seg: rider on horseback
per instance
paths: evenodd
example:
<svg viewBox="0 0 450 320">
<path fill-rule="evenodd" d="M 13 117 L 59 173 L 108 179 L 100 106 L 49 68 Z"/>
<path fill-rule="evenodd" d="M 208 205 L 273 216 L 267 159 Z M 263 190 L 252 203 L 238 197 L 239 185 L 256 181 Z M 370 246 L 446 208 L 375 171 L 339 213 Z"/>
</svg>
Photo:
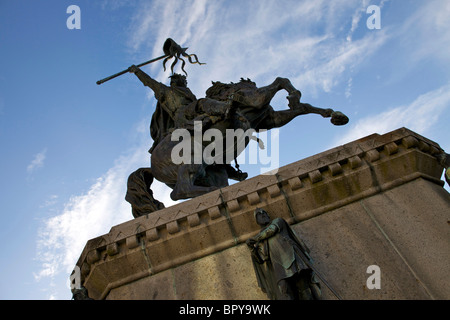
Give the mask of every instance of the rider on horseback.
<svg viewBox="0 0 450 320">
<path fill-rule="evenodd" d="M 155 111 L 152 117 L 150 128 L 151 137 L 154 141 L 149 153 L 151 153 L 167 134 L 172 133 L 175 129 L 184 128 L 192 130 L 194 121 L 202 121 L 202 126 L 205 131 L 212 124 L 213 124 L 230 116 L 232 105 L 231 101 L 225 102 L 207 98 L 198 99 L 187 86 L 186 76 L 178 74 L 172 74 L 169 87 L 155 80 L 133 64 L 129 69 L 129 72 L 134 73 L 143 84 L 153 90 L 157 103 Z M 235 170 L 230 164 L 225 164 L 228 177 L 233 180 L 242 181 L 246 179 L 248 174 L 239 170 Z"/>
<path fill-rule="evenodd" d="M 179 46 L 171 39 L 167 39 L 163 48 L 165 55 L 129 68 L 97 82 L 97 85 L 128 72 L 134 73 L 142 83 L 153 91 L 157 102 L 156 108 L 151 120 L 150 131 L 153 144 L 149 151 L 151 167 L 139 169 L 129 176 L 126 200 L 131 203 L 134 217 L 160 210 L 165 205 L 154 199 L 150 186 L 154 178 L 172 188 L 170 197 L 175 200 L 192 198 L 228 186 L 228 178 L 241 181 L 247 178 L 247 174 L 233 168 L 229 163 L 233 160 L 228 155 L 233 155 L 235 160 L 243 150 L 240 146 L 242 141 L 245 149 L 250 140 L 256 140 L 261 148 L 264 148 L 262 143 L 253 133 L 282 127 L 298 116 L 311 113 L 318 114 L 325 118 L 330 118 L 333 125 L 345 125 L 349 119 L 340 112 L 329 109 L 319 108 L 300 102 L 301 93 L 290 83 L 289 79 L 277 77 L 271 84 L 258 88 L 255 83 L 248 79 L 237 83 L 224 84 L 217 82 L 206 91 L 206 98 L 197 99 L 187 86 L 186 76 L 173 73 L 173 68 L 178 60 L 183 61 L 182 70 L 185 63 L 181 56 L 189 58 L 189 62 L 202 64 L 197 60 L 191 60 L 192 55 L 185 53 L 186 49 Z M 169 87 L 153 79 L 138 67 L 165 58 L 163 66 L 167 60 L 175 57 Z M 201 139 L 201 162 L 197 161 L 196 155 L 198 150 L 198 121 L 201 125 L 201 138 L 208 129 L 226 137 L 229 129 L 235 132 L 245 131 L 243 139 L 236 136 L 230 141 L 226 139 Z M 194 158 L 193 163 L 185 160 L 180 163 L 173 161 L 173 152 L 181 152 L 176 148 L 180 142 L 173 138 L 177 129 L 187 129 L 187 135 L 193 148 L 181 149 L 182 157 Z M 279 90 L 286 90 L 289 109 L 276 111 L 269 103 Z M 213 163 L 203 158 L 205 150 L 207 158 L 214 150 Z M 215 148 L 217 142 L 225 141 L 225 148 Z M 247 132 L 253 132 L 248 137 Z"/>
</svg>

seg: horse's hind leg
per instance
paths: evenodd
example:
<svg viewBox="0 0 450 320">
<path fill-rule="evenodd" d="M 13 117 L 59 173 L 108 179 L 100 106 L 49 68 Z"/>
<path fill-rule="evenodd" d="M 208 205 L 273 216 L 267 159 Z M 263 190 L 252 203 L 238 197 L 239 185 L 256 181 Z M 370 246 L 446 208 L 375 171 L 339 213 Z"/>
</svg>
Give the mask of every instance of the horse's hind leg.
<svg viewBox="0 0 450 320">
<path fill-rule="evenodd" d="M 194 185 L 195 180 L 200 176 L 205 175 L 205 166 L 198 164 L 184 164 L 179 167 L 178 172 L 178 177 L 177 182 L 174 187 L 170 195 L 172 200 L 176 200 L 192 198 L 198 196 L 205 194 L 219 188 L 212 186 L 200 186 Z"/>
<path fill-rule="evenodd" d="M 292 104 L 292 111 L 296 112 L 298 115 L 314 113 L 314 114 L 318 114 L 325 118 L 331 117 L 334 111 L 333 109 L 329 108 L 323 109 L 325 108 L 318 108 L 306 103 L 302 103 L 298 101 L 298 102 Z"/>
<path fill-rule="evenodd" d="M 325 118 L 331 118 L 330 120 L 332 124 L 339 126 L 347 124 L 349 122 L 349 118 L 344 114 L 342 112 L 333 110 L 329 108 L 325 109 L 315 107 L 309 104 L 303 103 L 299 102 L 294 104 L 292 111 L 296 111 L 300 114 L 304 114 L 313 113 L 318 114 Z"/>
<path fill-rule="evenodd" d="M 267 116 L 262 121 L 258 126 L 259 129 L 266 129 L 268 130 L 281 127 L 285 125 L 298 116 L 309 113 L 307 109 L 302 109 L 298 108 L 293 110 L 286 110 L 276 111 L 271 109 Z M 331 115 L 332 110 L 329 108 Z"/>
<path fill-rule="evenodd" d="M 343 114 L 341 112 L 335 111 L 332 109 L 325 109 L 314 107 L 309 104 L 299 103 L 294 109 L 288 110 L 275 111 L 271 109 L 266 118 L 257 126 L 261 129 L 269 129 L 282 127 L 298 116 L 311 113 L 318 114 L 325 118 L 332 117 L 331 122 L 336 125 L 343 125 L 348 122 L 348 118 Z"/>
</svg>

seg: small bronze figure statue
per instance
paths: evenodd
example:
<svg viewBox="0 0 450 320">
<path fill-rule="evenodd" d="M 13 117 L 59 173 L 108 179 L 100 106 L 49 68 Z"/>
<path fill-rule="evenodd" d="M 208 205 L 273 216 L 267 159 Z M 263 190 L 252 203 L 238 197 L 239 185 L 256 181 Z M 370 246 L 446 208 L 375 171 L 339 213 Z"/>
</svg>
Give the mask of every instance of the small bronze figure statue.
<svg viewBox="0 0 450 320">
<path fill-rule="evenodd" d="M 441 153 L 436 156 L 436 157 L 439 162 L 441 166 L 443 166 L 445 171 L 444 173 L 444 177 L 448 185 L 450 186 L 450 154 L 448 154 L 444 152 Z"/>
<path fill-rule="evenodd" d="M 256 221 L 262 228 L 260 232 L 255 236 L 245 241 L 251 250 L 252 260 L 258 283 L 258 284 L 271 300 L 321 300 L 321 288 L 315 273 L 311 268 L 312 260 L 309 254 L 310 251 L 306 245 L 296 234 L 284 219 L 278 218 L 271 220 L 268 214 L 265 210 L 257 208 L 254 213 Z"/>
<path fill-rule="evenodd" d="M 87 289 L 83 286 L 82 286 L 78 289 L 73 289 L 72 292 L 73 296 L 72 297 L 73 300 L 95 300 L 89 297 Z"/>
</svg>

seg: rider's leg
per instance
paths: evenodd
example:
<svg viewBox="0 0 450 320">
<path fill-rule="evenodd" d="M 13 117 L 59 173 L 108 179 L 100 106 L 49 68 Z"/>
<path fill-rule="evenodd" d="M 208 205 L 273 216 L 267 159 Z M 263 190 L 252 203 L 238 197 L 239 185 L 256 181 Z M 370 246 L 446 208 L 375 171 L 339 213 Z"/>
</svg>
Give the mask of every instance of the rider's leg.
<svg viewBox="0 0 450 320">
<path fill-rule="evenodd" d="M 205 165 L 201 164 L 184 164 L 179 166 L 178 173 L 177 182 L 173 190 L 170 195 L 172 200 L 176 200 L 185 199 L 196 197 L 212 191 L 219 188 L 214 186 L 209 187 L 194 185 L 194 183 L 199 177 L 200 179 L 206 175 L 205 169 Z"/>
<path fill-rule="evenodd" d="M 229 185 L 228 180 L 229 177 L 227 172 L 226 165 L 220 164 L 209 165 L 205 168 L 206 176 L 201 179 L 197 179 L 195 182 L 196 185 L 209 186 L 215 186 L 219 188 L 225 187 Z"/>
<path fill-rule="evenodd" d="M 228 178 L 234 180 L 238 181 L 242 181 L 246 179 L 248 177 L 248 173 L 244 172 L 243 173 L 240 169 L 239 171 L 235 169 L 229 164 L 227 164 L 226 167 L 226 171 L 228 175 Z"/>
</svg>

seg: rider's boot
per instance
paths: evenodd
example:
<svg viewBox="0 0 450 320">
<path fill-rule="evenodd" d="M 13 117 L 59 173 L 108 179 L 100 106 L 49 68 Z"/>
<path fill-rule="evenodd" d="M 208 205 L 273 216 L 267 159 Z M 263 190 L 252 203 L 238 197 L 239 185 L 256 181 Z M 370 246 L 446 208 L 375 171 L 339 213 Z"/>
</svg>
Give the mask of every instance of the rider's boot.
<svg viewBox="0 0 450 320">
<path fill-rule="evenodd" d="M 228 174 L 228 178 L 234 180 L 238 181 L 242 181 L 246 179 L 248 177 L 248 173 L 244 172 L 240 171 L 242 170 L 237 170 L 232 167 L 230 164 L 226 165 L 226 170 Z"/>
</svg>

